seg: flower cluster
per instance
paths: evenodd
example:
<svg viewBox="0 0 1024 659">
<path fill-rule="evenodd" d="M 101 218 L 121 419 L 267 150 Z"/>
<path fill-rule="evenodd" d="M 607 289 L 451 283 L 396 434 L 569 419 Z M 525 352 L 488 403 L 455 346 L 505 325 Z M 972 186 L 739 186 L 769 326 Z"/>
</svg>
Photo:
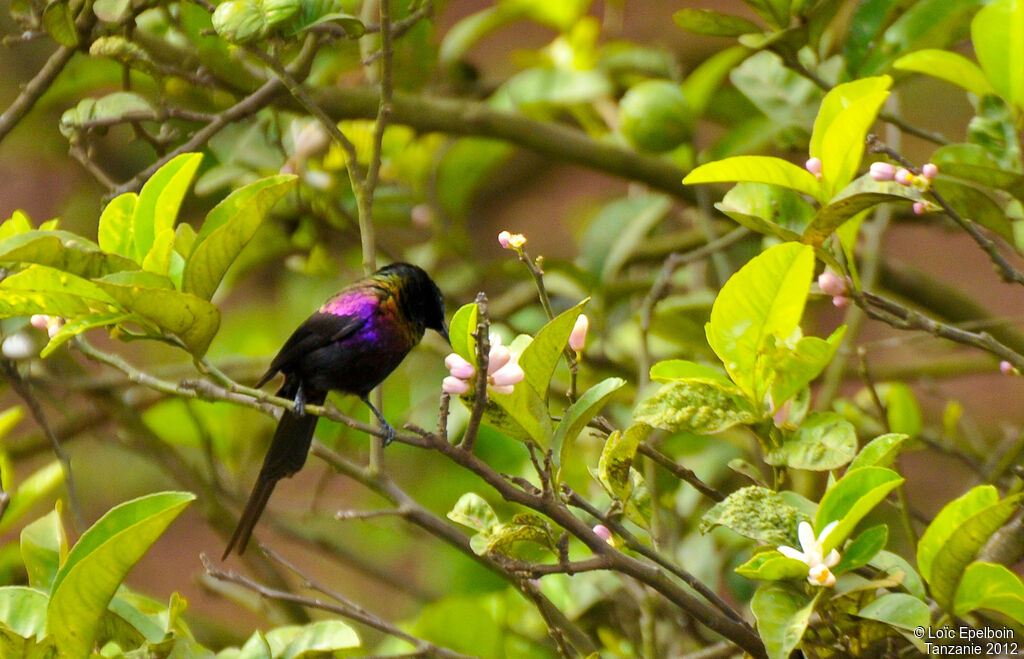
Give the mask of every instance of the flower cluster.
<svg viewBox="0 0 1024 659">
<path fill-rule="evenodd" d="M 523 380 L 525 375 L 509 349 L 503 345 L 499 335 L 491 335 L 488 362 L 488 384 L 495 393 L 509 394 L 513 392 L 514 386 Z M 451 374 L 443 379 L 442 389 L 446 394 L 460 395 L 468 393 L 471 388 L 471 383 L 476 374 L 475 366 L 457 354 L 452 352 L 444 361 Z"/>
<path fill-rule="evenodd" d="M 805 521 L 798 526 L 798 536 L 802 550 L 787 546 L 778 546 L 778 551 L 787 557 L 802 561 L 808 565 L 808 582 L 812 585 L 830 587 L 836 583 L 836 576 L 829 570 L 840 562 L 840 553 L 833 548 L 826 557 L 823 551 L 823 545 L 827 537 L 838 525 L 838 521 L 834 521 L 828 524 L 816 539 L 812 526 Z"/>
<path fill-rule="evenodd" d="M 890 163 L 880 161 L 872 164 L 869 169 L 869 175 L 876 181 L 882 182 L 887 181 L 894 181 L 904 186 L 913 187 L 923 191 L 927 190 L 938 173 L 938 167 L 932 163 L 927 163 L 922 167 L 920 175 L 916 175 L 908 169 L 902 167 L 898 168 Z M 913 203 L 913 213 L 920 215 L 933 209 L 932 205 L 927 202 L 922 201 Z"/>
<path fill-rule="evenodd" d="M 513 234 L 506 230 L 499 232 L 498 241 L 503 248 L 518 251 L 526 244 L 526 237 L 522 234 Z"/>
<path fill-rule="evenodd" d="M 845 296 L 846 290 L 846 281 L 836 273 L 827 268 L 818 278 L 818 284 L 823 293 L 832 297 L 833 304 L 838 308 L 845 308 L 849 303 L 849 298 Z"/>
<path fill-rule="evenodd" d="M 64 319 L 59 317 L 40 314 L 31 315 L 30 324 L 34 327 L 41 330 L 45 330 L 50 338 L 53 338 L 65 323 Z"/>
</svg>

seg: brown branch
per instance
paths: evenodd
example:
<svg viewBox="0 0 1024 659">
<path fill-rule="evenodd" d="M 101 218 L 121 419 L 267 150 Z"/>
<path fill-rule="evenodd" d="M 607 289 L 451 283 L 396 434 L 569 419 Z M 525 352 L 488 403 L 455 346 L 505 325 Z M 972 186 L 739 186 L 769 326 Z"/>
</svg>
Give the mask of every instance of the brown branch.
<svg viewBox="0 0 1024 659">
<path fill-rule="evenodd" d="M 44 65 L 24 87 L 16 98 L 0 117 L 0 143 L 18 123 L 32 108 L 38 100 L 47 90 L 76 52 L 75 48 L 60 46 L 50 57 Z"/>
<path fill-rule="evenodd" d="M 645 443 L 641 442 L 636 451 L 650 458 L 678 478 L 688 483 L 702 494 L 716 502 L 723 501 L 726 497 L 714 488 L 704 482 L 691 470 L 677 463 L 667 456 L 656 449 Z"/>
<path fill-rule="evenodd" d="M 489 334 L 489 320 L 487 306 L 487 299 L 484 293 L 479 292 L 476 299 L 478 321 L 474 335 L 476 342 L 476 375 L 474 387 L 474 401 L 469 420 L 462 440 L 459 445 L 465 451 L 472 452 L 478 433 L 484 412 L 488 403 L 488 395 L 487 391 L 490 347 Z"/>
</svg>

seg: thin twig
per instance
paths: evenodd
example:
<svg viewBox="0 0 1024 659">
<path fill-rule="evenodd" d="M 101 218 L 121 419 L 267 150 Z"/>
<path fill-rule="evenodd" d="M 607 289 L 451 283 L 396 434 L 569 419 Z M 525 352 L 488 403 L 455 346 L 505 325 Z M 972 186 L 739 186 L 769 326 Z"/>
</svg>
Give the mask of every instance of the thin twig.
<svg viewBox="0 0 1024 659">
<path fill-rule="evenodd" d="M 689 484 L 705 496 L 716 502 L 722 501 L 727 497 L 711 486 L 705 483 L 691 470 L 677 463 L 656 449 L 641 441 L 636 451 L 650 458 L 655 462 L 666 469 L 675 476 Z"/>
<path fill-rule="evenodd" d="M 413 644 L 421 652 L 429 653 L 434 656 L 456 659 L 468 659 L 468 656 L 440 647 L 411 635 L 348 601 L 343 599 L 337 604 L 268 587 L 230 570 L 223 570 L 215 566 L 205 553 L 201 553 L 200 557 L 207 575 L 219 581 L 237 584 L 258 594 L 263 598 L 293 603 L 302 606 L 327 611 L 355 621 Z M 270 557 L 298 574 L 312 586 L 310 581 L 290 563 L 271 553 Z"/>
<path fill-rule="evenodd" d="M 77 493 L 70 458 L 64 450 L 59 439 L 48 422 L 41 406 L 20 374 L 15 363 L 7 359 L 0 359 L 0 369 L 14 391 L 25 403 L 37 424 L 42 430 L 48 439 L 54 453 L 61 465 L 68 493 L 69 506 L 76 529 L 81 530 L 84 526 L 84 519 L 79 499 Z"/>
<path fill-rule="evenodd" d="M 44 65 L 24 87 L 17 97 L 0 117 L 0 143 L 18 123 L 32 108 L 38 100 L 47 90 L 76 52 L 75 48 L 60 46 L 50 57 Z"/>
<path fill-rule="evenodd" d="M 469 453 L 473 450 L 483 415 L 489 401 L 487 391 L 490 347 L 489 332 L 489 321 L 486 296 L 483 292 L 479 292 L 476 298 L 477 312 L 477 326 L 474 334 L 477 349 L 476 360 L 476 375 L 474 387 L 474 401 L 469 420 L 459 447 Z"/>
</svg>

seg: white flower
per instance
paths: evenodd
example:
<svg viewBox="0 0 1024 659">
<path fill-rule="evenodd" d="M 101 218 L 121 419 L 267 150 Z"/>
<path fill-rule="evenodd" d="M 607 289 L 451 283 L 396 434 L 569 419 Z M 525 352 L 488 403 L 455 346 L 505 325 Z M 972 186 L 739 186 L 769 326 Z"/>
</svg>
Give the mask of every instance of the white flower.
<svg viewBox="0 0 1024 659">
<path fill-rule="evenodd" d="M 827 556 L 823 555 L 823 545 L 828 535 L 838 526 L 838 520 L 828 524 L 815 539 L 813 527 L 807 522 L 801 522 L 798 528 L 798 536 L 802 550 L 787 546 L 779 546 L 778 551 L 787 557 L 802 561 L 808 565 L 808 582 L 813 585 L 828 587 L 833 586 L 836 579 L 829 569 L 840 562 L 840 554 L 836 549 L 832 549 Z"/>
</svg>

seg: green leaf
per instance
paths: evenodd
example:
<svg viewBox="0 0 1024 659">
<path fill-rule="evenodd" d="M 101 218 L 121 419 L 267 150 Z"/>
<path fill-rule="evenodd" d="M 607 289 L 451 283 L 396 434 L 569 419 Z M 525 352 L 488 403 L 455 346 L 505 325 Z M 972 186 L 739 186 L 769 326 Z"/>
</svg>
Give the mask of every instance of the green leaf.
<svg viewBox="0 0 1024 659">
<path fill-rule="evenodd" d="M 78 46 L 79 38 L 69 0 L 51 0 L 43 10 L 42 19 L 43 27 L 58 44 L 71 48 Z"/>
<path fill-rule="evenodd" d="M 909 439 L 908 435 L 897 433 L 887 433 L 877 437 L 865 445 L 851 463 L 848 469 L 850 471 L 867 466 L 890 467 L 901 450 L 905 441 Z"/>
<path fill-rule="evenodd" d="M 819 246 L 837 229 L 847 221 L 852 219 L 870 208 L 886 202 L 914 202 L 923 200 L 921 193 L 917 189 L 892 182 L 877 182 L 867 174 L 857 179 L 839 193 L 826 205 L 820 208 L 804 232 L 801 240 L 808 244 Z"/>
<path fill-rule="evenodd" d="M 616 430 L 611 433 L 605 443 L 599 461 L 597 475 L 599 481 L 612 496 L 624 502 L 629 500 L 632 489 L 630 474 L 631 467 L 639 444 L 649 436 L 651 428 L 644 424 L 634 424 L 624 432 Z"/>
<path fill-rule="evenodd" d="M 561 420 L 556 427 L 552 444 L 552 449 L 557 456 L 564 442 L 574 440 L 588 423 L 602 410 L 611 396 L 626 383 L 624 379 L 612 377 L 604 380 L 594 385 L 579 397 L 565 412 Z"/>
<path fill-rule="evenodd" d="M 136 273 L 115 273 L 94 282 L 113 298 L 125 309 L 140 316 L 155 325 L 167 334 L 177 336 L 196 357 L 204 355 L 219 326 L 220 316 L 218 308 L 205 300 L 190 294 L 165 288 L 150 287 L 151 280 Z"/>
<path fill-rule="evenodd" d="M 717 52 L 705 60 L 689 73 L 682 83 L 681 88 L 695 117 L 702 117 L 712 98 L 729 75 L 730 71 L 749 55 L 749 50 L 737 46 Z"/>
<path fill-rule="evenodd" d="M 765 458 L 765 462 L 772 465 L 819 471 L 826 471 L 838 468 L 852 460 L 857 450 L 857 439 L 855 430 L 852 424 L 834 412 L 816 412 L 809 415 L 796 432 L 779 447 L 771 450 Z"/>
<path fill-rule="evenodd" d="M 988 187 L 1005 190 L 1019 199 L 1024 199 L 1024 175 L 1003 169 L 984 148 L 976 144 L 955 144 L 941 147 L 932 154 L 931 161 L 938 165 L 943 178 L 962 179 Z"/>
<path fill-rule="evenodd" d="M 119 23 L 125 15 L 130 5 L 130 0 L 96 0 L 93 4 L 93 11 L 97 18 L 106 23 Z"/>
<path fill-rule="evenodd" d="M 833 521 L 840 522 L 826 538 L 822 548 L 825 553 L 840 546 L 866 514 L 887 496 L 889 492 L 905 481 L 903 477 L 891 470 L 879 467 L 865 467 L 849 472 L 828 489 L 822 498 L 815 519 L 814 528 L 821 529 Z"/>
<path fill-rule="evenodd" d="M 46 515 L 34 521 L 23 528 L 20 535 L 20 548 L 30 587 L 49 592 L 59 569 L 62 558 L 67 552 L 67 540 L 60 517 L 59 510 L 55 509 Z"/>
<path fill-rule="evenodd" d="M 943 48 L 958 42 L 967 36 L 970 17 L 981 3 L 981 0 L 919 0 L 903 12 L 899 10 L 906 5 L 897 4 L 896 10 L 898 16 L 879 38 L 873 38 L 874 48 L 860 67 L 859 75 L 870 75 L 884 71 L 893 60 L 906 53 L 926 48 Z"/>
<path fill-rule="evenodd" d="M 453 521 L 468 527 L 486 535 L 490 535 L 500 523 L 499 519 L 490 504 L 476 493 L 469 492 L 462 495 L 452 510 L 447 513 L 447 517 Z"/>
<path fill-rule="evenodd" d="M 892 66 L 896 69 L 921 73 L 944 80 L 960 87 L 980 97 L 995 92 L 982 70 L 973 62 L 960 54 L 944 50 L 934 49 L 923 49 L 904 56 L 895 61 Z"/>
<path fill-rule="evenodd" d="M 210 212 L 198 234 L 192 251 L 186 262 L 183 281 L 183 290 L 207 300 L 212 297 L 225 273 L 241 251 L 252 238 L 272 207 L 297 183 L 297 177 L 293 175 L 278 175 L 259 180 L 233 192 Z"/>
<path fill-rule="evenodd" d="M 1014 110 L 1000 97 L 990 95 L 981 98 L 977 105 L 977 113 L 968 126 L 968 142 L 982 146 L 993 157 L 1000 167 L 1013 172 L 1021 173 L 1024 169 L 1022 164 L 1021 147 L 1017 136 Z"/>
<path fill-rule="evenodd" d="M 776 343 L 775 350 L 770 356 L 770 368 L 773 372 L 771 386 L 772 401 L 776 410 L 785 402 L 805 389 L 809 383 L 815 379 L 831 361 L 839 347 L 847 327 L 843 325 L 836 329 L 827 341 L 817 337 L 800 337 L 792 348 L 786 343 Z"/>
<path fill-rule="evenodd" d="M 719 369 L 711 366 L 680 359 L 660 361 L 652 366 L 650 372 L 651 381 L 662 382 L 689 381 L 710 384 L 727 391 L 732 388 L 739 393 L 730 379 Z"/>
<path fill-rule="evenodd" d="M 229 0 L 219 4 L 212 16 L 212 25 L 217 34 L 227 41 L 234 44 L 245 44 L 267 36 L 269 28 L 265 15 L 261 8 L 260 3 L 254 0 Z"/>
<path fill-rule="evenodd" d="M 909 631 L 928 627 L 931 619 L 930 611 L 927 604 L 912 595 L 901 593 L 886 593 L 869 603 L 857 612 L 857 616 L 885 623 L 897 628 Z"/>
<path fill-rule="evenodd" d="M 818 599 L 823 591 L 821 588 L 813 597 L 801 591 L 776 583 L 766 583 L 759 587 L 751 601 L 751 608 L 757 621 L 757 626 L 770 659 L 788 659 L 792 651 L 800 644 Z"/>
<path fill-rule="evenodd" d="M 683 183 L 689 185 L 705 183 L 738 182 L 748 182 L 763 183 L 782 186 L 810 196 L 824 202 L 828 197 L 819 180 L 807 170 L 782 159 L 768 156 L 734 156 L 702 165 L 694 169 L 683 179 Z"/>
<path fill-rule="evenodd" d="M 108 603 L 128 573 L 170 524 L 196 496 L 186 492 L 164 492 L 141 497 L 114 507 L 84 533 L 70 552 L 55 578 L 47 613 L 47 628 L 63 652 L 72 657 L 85 657 L 89 655 Z"/>
<path fill-rule="evenodd" d="M 590 301 L 589 296 L 571 308 L 560 314 L 546 324 L 539 330 L 535 337 L 523 351 L 519 358 L 519 363 L 525 374 L 525 381 L 542 401 L 547 399 L 548 388 L 559 360 L 567 348 L 568 340 L 577 319 L 583 308 Z"/>
<path fill-rule="evenodd" d="M 902 585 L 911 595 L 923 602 L 926 598 L 924 584 L 917 572 L 906 559 L 899 555 L 882 549 L 869 563 L 872 567 L 891 575 L 902 573 L 903 580 Z"/>
<path fill-rule="evenodd" d="M 489 403 L 483 416 L 490 424 L 520 440 L 524 439 L 523 434 L 542 448 L 547 449 L 552 440 L 553 430 L 549 413 L 543 399 L 529 386 L 518 384 L 511 394 L 503 394 L 488 390 Z M 463 397 L 464 401 L 470 397 Z"/>
<path fill-rule="evenodd" d="M 152 247 L 157 235 L 164 229 L 173 229 L 181 203 L 203 158 L 202 153 L 184 153 L 173 158 L 154 173 L 142 188 L 135 206 L 135 213 L 132 217 L 132 234 L 134 241 L 135 259 L 141 263 Z"/>
<path fill-rule="evenodd" d="M 789 23 L 790 13 L 790 0 L 743 0 L 749 6 L 773 27 L 779 29 L 785 28 Z"/>
<path fill-rule="evenodd" d="M 97 233 L 99 246 L 102 250 L 130 258 L 133 256 L 132 231 L 132 224 L 138 197 L 135 193 L 130 192 L 119 195 L 109 202 L 100 216 Z"/>
<path fill-rule="evenodd" d="M 997 611 L 1011 618 L 1019 623 L 1024 624 L 1024 584 L 1019 577 L 1003 565 L 981 562 L 974 562 L 965 569 L 954 599 L 953 613 L 957 616 L 963 616 L 968 613 L 980 609 L 987 609 Z"/>
<path fill-rule="evenodd" d="M 718 433 L 736 425 L 753 423 L 758 419 L 745 400 L 718 385 L 693 380 L 666 383 L 652 396 L 640 402 L 634 411 L 634 420 L 672 432 L 686 431 L 703 435 Z"/>
<path fill-rule="evenodd" d="M 766 392 L 764 380 L 757 366 L 770 337 L 787 338 L 799 325 L 813 274 L 814 256 L 812 247 L 791 243 L 772 246 L 750 261 L 727 281 L 716 298 L 706 330 L 709 345 L 723 362 L 729 375 L 751 401 L 761 402 Z"/>
<path fill-rule="evenodd" d="M 978 486 L 962 497 L 945 506 L 931 523 L 919 541 L 917 555 L 920 572 L 929 585 L 932 594 L 938 604 L 946 611 L 952 610 L 956 592 L 964 570 L 995 531 L 999 529 L 1015 511 L 1024 497 L 1024 493 L 1013 495 L 1000 501 L 994 486 Z"/>
<path fill-rule="evenodd" d="M 47 266 L 32 265 L 27 268 L 3 280 L 0 285 L 0 313 L 7 316 L 41 313 L 69 318 L 95 311 L 108 311 L 118 303 L 100 287 L 88 280 Z"/>
<path fill-rule="evenodd" d="M 0 624 L 24 639 L 41 638 L 45 635 L 46 614 L 48 599 L 46 594 L 33 588 L 21 586 L 5 586 L 0 589 Z"/>
<path fill-rule="evenodd" d="M 963 217 L 969 219 L 999 235 L 1010 242 L 1014 242 L 1014 233 L 1013 224 L 1002 207 L 997 203 L 984 191 L 974 186 L 957 182 L 942 176 L 933 182 L 934 189 L 940 193 L 955 211 Z"/>
<path fill-rule="evenodd" d="M 20 521 L 22 517 L 43 500 L 49 497 L 64 481 L 64 472 L 60 461 L 53 461 L 38 469 L 20 483 L 11 495 L 9 505 L 0 519 L 0 533 L 7 531 Z"/>
<path fill-rule="evenodd" d="M 797 544 L 797 530 L 801 521 L 809 521 L 807 515 L 788 503 L 775 491 L 759 486 L 748 486 L 734 492 L 713 507 L 702 517 L 699 528 L 702 533 L 706 533 L 715 526 L 724 526 L 743 536 L 771 546 L 787 545 L 792 546 Z"/>
<path fill-rule="evenodd" d="M 784 241 L 800 241 L 800 235 L 806 228 L 814 216 L 816 211 L 802 196 L 790 190 L 772 185 L 757 183 L 738 183 L 726 193 L 721 202 L 716 203 L 715 207 L 741 225 L 762 234 L 779 238 Z"/>
<path fill-rule="evenodd" d="M 453 315 L 449 324 L 449 334 L 453 352 L 474 364 L 476 363 L 476 342 L 473 335 L 477 329 L 477 319 L 478 309 L 476 303 L 469 303 L 459 308 Z"/>
<path fill-rule="evenodd" d="M 101 327 L 111 327 L 134 319 L 129 313 L 117 311 L 109 313 L 92 313 L 69 320 L 51 337 L 40 353 L 40 358 L 46 358 L 67 341 L 89 330 Z"/>
<path fill-rule="evenodd" d="M 0 242 L 0 262 L 23 262 L 49 266 L 88 279 L 99 277 L 115 272 L 127 270 L 136 270 L 140 267 L 134 261 L 119 255 L 106 253 L 100 250 L 99 246 L 73 233 L 62 231 L 30 231 L 10 236 Z"/>
<path fill-rule="evenodd" d="M 288 643 L 284 650 L 276 656 L 282 659 L 303 659 L 323 656 L 326 652 L 331 656 L 337 652 L 352 648 L 358 648 L 361 644 L 357 634 L 350 626 L 339 620 L 320 620 L 301 627 L 299 632 Z M 273 632 L 269 632 L 267 637 L 272 637 Z"/>
<path fill-rule="evenodd" d="M 140 95 L 130 92 L 115 92 L 97 99 L 88 98 L 81 101 L 73 108 L 66 111 L 62 114 L 59 125 L 60 132 L 68 137 L 73 137 L 76 131 L 86 128 L 88 123 L 105 120 L 120 120 L 129 115 L 152 116 L 155 111 L 150 102 Z"/>
<path fill-rule="evenodd" d="M 971 24 L 972 45 L 980 64 L 993 88 L 1006 100 L 1024 111 L 1024 4 L 1017 0 L 999 0 L 984 7 L 976 14 Z"/>
<path fill-rule="evenodd" d="M 515 106 L 524 109 L 551 107 L 569 107 L 580 104 L 590 104 L 600 99 L 610 97 L 614 92 L 614 87 L 607 74 L 598 70 L 570 70 L 543 68 L 531 68 L 514 75 L 505 82 L 502 88 L 504 92 Z"/>
<path fill-rule="evenodd" d="M 142 262 L 143 270 L 162 275 L 167 275 L 170 268 L 172 250 L 175 238 L 175 230 L 167 227 L 158 231 L 152 247 Z"/>
<path fill-rule="evenodd" d="M 840 561 L 832 570 L 835 576 L 858 568 L 869 563 L 886 545 L 888 538 L 888 526 L 881 524 L 867 529 L 861 533 L 848 545 L 843 549 Z"/>
<path fill-rule="evenodd" d="M 734 15 L 724 14 L 708 9 L 683 9 L 673 13 L 673 18 L 676 24 L 683 29 L 697 34 L 709 36 L 735 37 L 748 33 L 759 33 L 763 30 L 756 24 L 744 18 Z"/>
<path fill-rule="evenodd" d="M 922 413 L 912 389 L 903 382 L 890 382 L 878 385 L 877 390 L 884 403 L 886 409 L 887 425 L 893 432 L 910 436 L 915 436 L 922 430 Z"/>
<path fill-rule="evenodd" d="M 349 38 L 358 38 L 364 35 L 366 31 L 365 25 L 356 17 L 344 11 L 342 3 L 337 0 L 302 0 L 297 13 L 287 22 L 282 25 L 281 32 L 285 37 L 291 37 L 301 33 L 316 25 L 327 23 L 335 23 L 341 27 Z"/>
<path fill-rule="evenodd" d="M 557 538 L 548 522 L 536 514 L 525 513 L 515 515 L 510 522 L 499 524 L 488 537 L 484 548 L 486 553 L 494 552 L 508 556 L 512 556 L 514 547 L 522 543 L 530 543 L 539 545 L 558 557 Z"/>
<path fill-rule="evenodd" d="M 776 581 L 808 577 L 808 565 L 800 560 L 788 557 L 775 549 L 754 554 L 750 560 L 735 569 L 735 573 L 750 579 Z"/>
<path fill-rule="evenodd" d="M 879 109 L 887 97 L 892 81 L 888 75 L 852 81 L 838 85 L 825 95 L 814 126 L 809 151 L 811 156 L 820 158 L 826 198 L 830 198 L 852 181 L 860 163 L 867 133 L 874 121 Z"/>
</svg>

